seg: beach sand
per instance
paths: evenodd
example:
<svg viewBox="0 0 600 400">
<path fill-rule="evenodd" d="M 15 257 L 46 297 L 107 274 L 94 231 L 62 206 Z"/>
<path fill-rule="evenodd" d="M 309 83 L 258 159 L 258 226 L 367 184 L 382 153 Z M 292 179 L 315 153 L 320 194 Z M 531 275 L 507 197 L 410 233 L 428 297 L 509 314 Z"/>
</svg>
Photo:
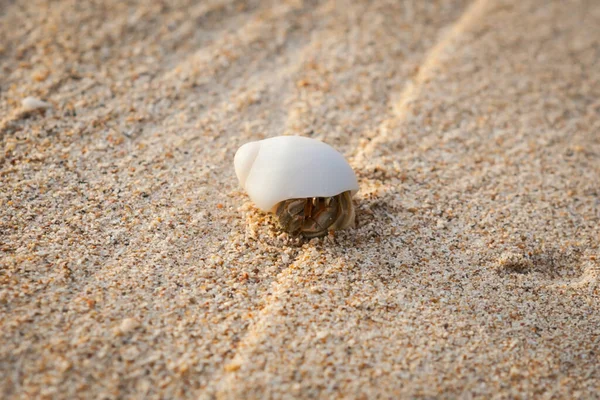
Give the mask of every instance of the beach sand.
<svg viewBox="0 0 600 400">
<path fill-rule="evenodd" d="M 0 377 L 1 398 L 227 398 L 599 398 L 600 384 L 600 3 L 596 1 L 495 0 L 455 1 L 254 1 L 84 2 L 0 1 Z M 358 175 L 357 227 L 307 242 L 281 233 L 273 218 L 258 211 L 238 185 L 231 161 L 242 143 L 279 135 L 300 135 L 321 139 L 343 152 Z M 52 104 L 47 110 L 25 110 L 20 102 L 29 95 Z"/>
</svg>

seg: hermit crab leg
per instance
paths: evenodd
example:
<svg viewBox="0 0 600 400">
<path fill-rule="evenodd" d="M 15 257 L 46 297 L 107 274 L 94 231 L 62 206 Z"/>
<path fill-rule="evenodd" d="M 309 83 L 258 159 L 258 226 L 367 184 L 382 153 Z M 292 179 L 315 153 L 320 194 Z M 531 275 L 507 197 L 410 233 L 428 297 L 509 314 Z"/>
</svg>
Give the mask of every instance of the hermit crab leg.
<svg viewBox="0 0 600 400">
<path fill-rule="evenodd" d="M 314 199 L 307 199 L 305 202 L 305 204 L 303 218 L 305 220 L 311 217 L 313 209 L 314 203 Z"/>
<path fill-rule="evenodd" d="M 332 226 L 332 229 L 343 229 L 353 224 L 354 223 L 355 215 L 354 207 L 352 203 L 351 192 L 347 191 L 335 197 L 339 200 L 338 217 L 335 222 Z"/>
<path fill-rule="evenodd" d="M 301 233 L 304 237 L 311 238 L 326 235 L 332 223 L 334 222 L 336 213 L 336 203 L 331 201 L 333 199 L 327 198 L 313 198 L 314 210 L 313 208 L 310 216 L 306 216 Z"/>
<path fill-rule="evenodd" d="M 302 228 L 303 217 L 303 213 L 306 201 L 305 199 L 292 199 L 280 203 L 277 207 L 275 212 L 278 217 L 281 227 L 286 231 L 292 234 L 296 234 L 300 232 Z"/>
</svg>

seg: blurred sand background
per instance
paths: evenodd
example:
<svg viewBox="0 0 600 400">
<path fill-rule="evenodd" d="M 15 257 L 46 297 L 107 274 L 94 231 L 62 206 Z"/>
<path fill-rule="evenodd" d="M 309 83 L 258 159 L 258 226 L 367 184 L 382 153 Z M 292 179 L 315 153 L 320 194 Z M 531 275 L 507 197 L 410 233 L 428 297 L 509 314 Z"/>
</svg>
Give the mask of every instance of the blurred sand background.
<svg viewBox="0 0 600 400">
<path fill-rule="evenodd" d="M 18 1 L 2 0 L 0 4 L 0 389 L 1 398 L 520 398 L 599 398 L 600 378 L 600 2 L 528 0 L 282 1 Z M 347 157 L 360 179 L 357 228 L 310 242 L 287 237 L 239 191 L 231 160 L 237 148 L 245 142 L 283 134 L 314 137 L 333 145 Z M 28 112 L 20 104 L 29 95 L 52 103 L 49 110 Z"/>
</svg>

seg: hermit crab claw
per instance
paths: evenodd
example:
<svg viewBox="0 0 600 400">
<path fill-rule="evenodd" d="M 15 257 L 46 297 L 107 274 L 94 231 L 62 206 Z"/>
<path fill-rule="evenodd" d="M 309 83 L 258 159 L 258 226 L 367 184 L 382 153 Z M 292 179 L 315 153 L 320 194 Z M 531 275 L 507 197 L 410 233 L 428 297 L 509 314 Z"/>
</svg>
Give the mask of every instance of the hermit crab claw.
<svg viewBox="0 0 600 400">
<path fill-rule="evenodd" d="M 342 155 L 330 146 L 318 140 L 296 136 L 281 136 L 245 144 L 237 151 L 234 161 L 236 174 L 240 183 L 254 202 L 261 210 L 274 213 L 278 218 L 282 229 L 294 235 L 302 235 L 306 237 L 316 237 L 325 235 L 328 231 L 344 229 L 353 225 L 355 214 L 352 197 L 358 190 L 358 184 L 355 173 Z"/>
</svg>

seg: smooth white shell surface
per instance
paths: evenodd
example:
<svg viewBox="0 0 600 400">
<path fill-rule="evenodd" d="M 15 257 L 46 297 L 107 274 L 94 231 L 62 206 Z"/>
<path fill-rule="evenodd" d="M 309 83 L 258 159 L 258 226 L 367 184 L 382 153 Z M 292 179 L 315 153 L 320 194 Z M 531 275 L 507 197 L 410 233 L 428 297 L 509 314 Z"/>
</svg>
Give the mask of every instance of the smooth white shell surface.
<svg viewBox="0 0 600 400">
<path fill-rule="evenodd" d="M 245 144 L 237 151 L 234 161 L 236 174 L 240 183 L 257 206 L 264 211 L 269 211 L 279 202 L 293 198 L 330 197 L 349 190 L 355 193 L 358 189 L 358 183 L 355 173 L 341 154 L 330 146 L 318 140 L 297 136 L 281 136 Z"/>
</svg>

